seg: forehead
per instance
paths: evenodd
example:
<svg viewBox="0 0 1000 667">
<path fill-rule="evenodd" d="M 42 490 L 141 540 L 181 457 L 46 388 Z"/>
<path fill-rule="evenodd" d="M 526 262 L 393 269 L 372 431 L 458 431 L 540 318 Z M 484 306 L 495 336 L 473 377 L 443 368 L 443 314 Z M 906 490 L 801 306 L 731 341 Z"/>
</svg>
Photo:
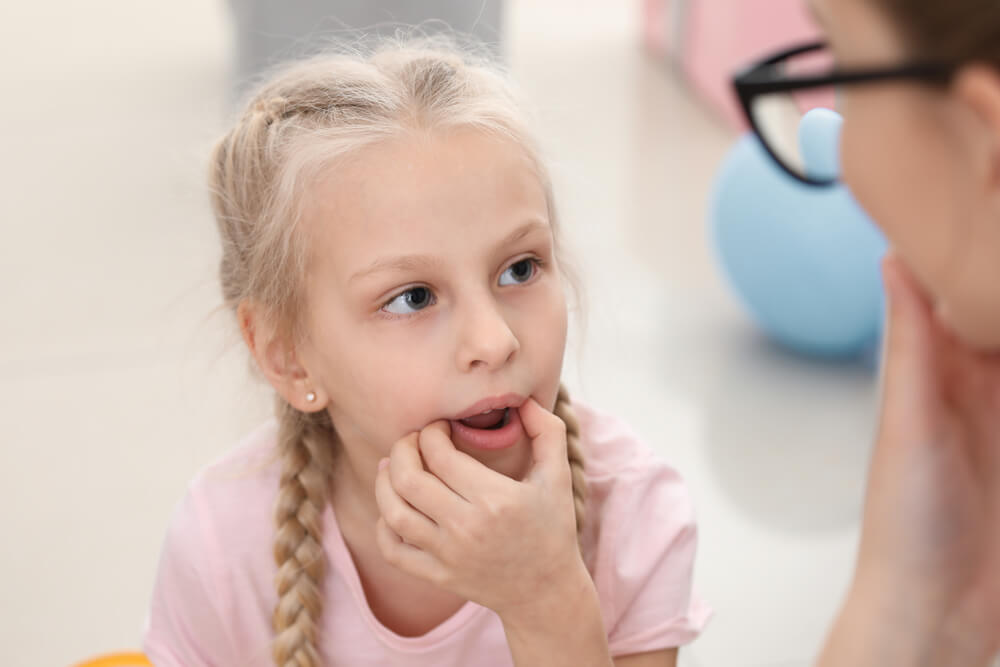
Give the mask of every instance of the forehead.
<svg viewBox="0 0 1000 667">
<path fill-rule="evenodd" d="M 548 197 L 533 159 L 518 142 L 473 130 L 463 129 L 445 133 L 414 132 L 361 149 L 351 160 L 331 167 L 322 174 L 309 194 L 306 223 L 315 250 L 331 255 L 342 265 L 355 264 L 359 256 L 375 252 L 431 250 L 440 244 L 458 239 L 475 242 L 487 231 L 499 235 L 530 217 L 548 222 Z"/>
</svg>

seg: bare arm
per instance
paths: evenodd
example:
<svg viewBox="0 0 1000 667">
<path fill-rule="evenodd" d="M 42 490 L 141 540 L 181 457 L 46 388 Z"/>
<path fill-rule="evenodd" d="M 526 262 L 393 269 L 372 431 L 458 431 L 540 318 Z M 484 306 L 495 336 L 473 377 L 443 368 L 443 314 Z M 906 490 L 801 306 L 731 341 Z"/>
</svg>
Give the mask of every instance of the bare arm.
<svg viewBox="0 0 1000 667">
<path fill-rule="evenodd" d="M 933 618 L 925 615 L 926 603 L 920 600 L 905 600 L 902 595 L 883 595 L 881 583 L 873 582 L 866 585 L 855 585 L 831 631 L 822 654 L 817 662 L 817 667 L 872 667 L 890 665 L 897 667 L 986 667 L 992 664 L 989 647 L 980 634 L 970 629 L 968 624 L 958 618 Z"/>
<path fill-rule="evenodd" d="M 517 667 L 670 667 L 675 667 L 679 650 L 675 648 L 630 655 L 611 659 L 596 592 L 591 579 L 582 568 L 575 581 L 569 580 L 568 587 L 561 592 L 553 590 L 552 602 L 524 610 L 519 619 L 505 620 L 504 625 L 514 662 Z"/>
<path fill-rule="evenodd" d="M 609 652 L 606 632 L 603 625 L 597 593 L 592 581 L 581 560 L 579 571 L 567 574 L 561 582 L 554 582 L 545 595 L 533 600 L 531 604 L 501 617 L 514 663 L 518 667 L 615 667 Z"/>
<path fill-rule="evenodd" d="M 872 458 L 855 579 L 818 663 L 822 667 L 889 665 L 896 667 L 984 666 L 1000 648 L 1000 571 L 997 567 L 1000 539 L 996 539 L 1000 502 L 1000 411 L 984 397 L 1000 396 L 1000 358 L 965 346 L 942 325 L 933 303 L 901 260 L 890 255 L 883 264 L 889 300 L 888 325 L 884 358 L 881 420 Z"/>
</svg>

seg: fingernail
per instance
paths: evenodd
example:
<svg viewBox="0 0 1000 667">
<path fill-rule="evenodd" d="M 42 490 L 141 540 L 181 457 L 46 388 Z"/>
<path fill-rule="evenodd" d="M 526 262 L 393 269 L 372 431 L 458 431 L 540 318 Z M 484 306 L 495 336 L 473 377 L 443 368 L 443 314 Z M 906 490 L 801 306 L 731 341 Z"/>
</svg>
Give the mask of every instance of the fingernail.
<svg viewBox="0 0 1000 667">
<path fill-rule="evenodd" d="M 389 458 L 382 458 L 379 462 L 378 466 L 378 470 L 382 470 L 383 469 L 387 466 L 389 462 Z"/>
</svg>

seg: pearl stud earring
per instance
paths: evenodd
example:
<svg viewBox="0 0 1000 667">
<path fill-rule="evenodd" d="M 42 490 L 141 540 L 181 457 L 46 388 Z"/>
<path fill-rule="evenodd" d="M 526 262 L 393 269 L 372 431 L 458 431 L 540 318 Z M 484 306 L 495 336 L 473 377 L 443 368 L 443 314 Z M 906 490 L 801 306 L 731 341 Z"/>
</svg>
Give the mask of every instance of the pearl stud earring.
<svg viewBox="0 0 1000 667">
<path fill-rule="evenodd" d="M 306 398 L 308 402 L 314 402 L 316 399 L 316 393 L 311 391 L 307 393 Z"/>
</svg>

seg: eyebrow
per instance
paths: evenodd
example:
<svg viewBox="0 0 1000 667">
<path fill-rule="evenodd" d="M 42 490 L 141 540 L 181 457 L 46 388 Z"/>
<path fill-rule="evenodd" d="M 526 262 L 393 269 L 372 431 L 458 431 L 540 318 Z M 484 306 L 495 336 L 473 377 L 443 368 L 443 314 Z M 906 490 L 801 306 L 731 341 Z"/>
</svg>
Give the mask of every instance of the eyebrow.
<svg viewBox="0 0 1000 667">
<path fill-rule="evenodd" d="M 440 259 L 429 255 L 406 255 L 376 259 L 366 267 L 356 272 L 347 280 L 349 284 L 376 273 L 393 270 L 401 272 L 426 270 L 440 267 L 442 263 Z M 550 227 L 538 219 L 534 219 L 517 228 L 500 241 L 496 247 L 501 248 L 514 244 L 535 233 L 542 231 L 548 233 Z"/>
</svg>

